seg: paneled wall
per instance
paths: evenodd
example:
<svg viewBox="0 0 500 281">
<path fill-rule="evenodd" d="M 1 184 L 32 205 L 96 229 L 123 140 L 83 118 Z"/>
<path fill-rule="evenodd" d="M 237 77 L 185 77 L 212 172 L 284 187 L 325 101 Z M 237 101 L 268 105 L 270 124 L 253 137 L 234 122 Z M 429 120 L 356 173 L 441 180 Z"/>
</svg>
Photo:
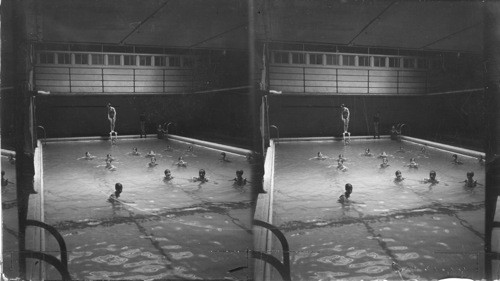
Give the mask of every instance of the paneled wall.
<svg viewBox="0 0 500 281">
<path fill-rule="evenodd" d="M 428 79 L 429 73 L 426 71 L 362 69 L 323 67 L 299 66 L 291 66 L 271 65 L 269 69 L 269 81 L 270 89 L 286 92 L 301 93 L 345 93 L 368 94 L 422 94 L 436 88 L 435 80 Z"/>
<path fill-rule="evenodd" d="M 200 84 L 199 80 L 195 80 L 192 58 L 177 56 L 178 65 L 173 66 L 168 64 L 170 56 L 164 56 L 141 54 L 123 55 L 97 54 L 104 57 L 101 63 L 96 65 L 92 64 L 91 54 L 78 54 L 67 52 L 45 52 L 37 54 L 37 62 L 34 68 L 34 82 L 36 89 L 49 91 L 53 93 L 70 94 L 75 93 L 79 94 L 92 93 L 120 93 L 185 93 L 192 92 Z M 131 65 L 124 65 L 121 58 L 121 65 L 109 65 L 108 56 L 121 57 L 125 56 L 138 58 L 143 57 L 149 57 L 148 64 L 139 63 L 139 59 Z M 80 55 L 86 57 L 85 62 L 75 63 L 75 55 Z M 65 54 L 67 62 L 57 58 Z M 162 58 L 161 63 L 155 64 L 155 58 Z"/>
<path fill-rule="evenodd" d="M 268 51 L 268 64 L 267 69 L 263 69 L 269 89 L 289 93 L 340 94 L 397 95 L 420 94 L 457 90 L 480 88 L 483 86 L 480 63 L 477 56 L 471 55 L 442 54 L 438 53 L 426 54 L 422 52 L 418 55 L 400 55 L 394 54 L 394 50 L 386 50 L 388 55 L 361 53 L 324 52 L 299 50 L 285 50 L 277 49 Z M 304 44 L 303 49 L 309 46 Z"/>
</svg>

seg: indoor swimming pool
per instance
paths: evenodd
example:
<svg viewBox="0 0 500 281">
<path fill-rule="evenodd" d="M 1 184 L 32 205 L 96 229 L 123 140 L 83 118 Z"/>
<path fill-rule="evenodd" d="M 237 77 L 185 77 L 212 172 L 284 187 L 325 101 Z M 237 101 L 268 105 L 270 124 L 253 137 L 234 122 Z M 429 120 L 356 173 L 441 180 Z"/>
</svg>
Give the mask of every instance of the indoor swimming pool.
<svg viewBox="0 0 500 281">
<path fill-rule="evenodd" d="M 274 184 L 272 211 L 272 223 L 284 232 L 290 246 L 290 259 L 292 280 L 327 280 L 336 279 L 359 280 L 387 279 L 398 280 L 415 279 L 419 280 L 455 277 L 478 279 L 483 278 L 485 170 L 478 160 L 479 153 L 474 157 L 458 154 L 459 165 L 452 163 L 452 152 L 406 141 L 355 139 L 347 146 L 341 141 L 281 141 L 275 145 Z M 345 183 L 352 183 L 353 189 L 349 203 L 342 204 L 337 201 L 344 192 Z M 466 173 L 473 170 L 478 185 L 473 188 L 465 186 Z M 424 182 L 431 170 L 436 171 L 438 184 Z M 345 158 L 345 171 L 337 169 L 339 153 Z M 278 241 L 274 239 L 271 247 L 278 258 L 281 247 Z M 377 157 L 383 152 L 387 153 L 388 167 L 381 168 L 382 158 Z M 402 171 L 403 182 L 394 182 L 396 170 Z M 411 158 L 415 158 L 418 168 L 407 167 Z M 319 151 L 328 158 L 323 160 L 313 159 Z M 273 271 L 271 281 L 280 278 L 277 272 Z M 363 155 L 367 147 L 371 150 L 372 156 Z"/>
<path fill-rule="evenodd" d="M 230 279 L 246 278 L 251 269 L 244 269 L 231 274 L 228 270 L 249 265 L 247 250 L 252 248 L 251 219 L 252 210 L 251 195 L 252 189 L 251 182 L 241 186 L 234 183 L 236 170 L 244 170 L 244 178 L 250 178 L 250 164 L 244 155 L 226 152 L 228 161 L 221 161 L 221 151 L 175 140 L 141 139 L 119 139 L 114 146 L 108 141 L 88 141 L 50 142 L 43 146 L 44 200 L 45 222 L 56 227 L 64 237 L 69 251 L 69 270 L 73 279 L 134 279 L 138 280 L 155 279 Z M 117 181 L 124 186 L 119 202 L 114 204 L 107 201 Z M 209 181 L 204 183 L 194 182 L 192 178 L 197 177 L 199 169 L 204 169 Z M 157 166 L 149 168 L 150 158 L 144 156 L 152 150 L 156 153 Z M 109 153 L 115 159 L 112 163 L 116 170 L 106 169 L 104 160 Z M 52 238 L 47 237 L 46 251 L 57 251 L 57 245 Z M 47 278 L 59 278 L 59 274 L 52 267 L 47 267 Z M 163 179 L 165 169 L 170 169 L 173 179 L 167 182 Z M 175 165 L 180 155 L 187 163 L 186 168 Z M 81 159 L 87 151 L 98 157 L 92 160 Z M 130 154 L 135 146 L 141 155 Z"/>
</svg>

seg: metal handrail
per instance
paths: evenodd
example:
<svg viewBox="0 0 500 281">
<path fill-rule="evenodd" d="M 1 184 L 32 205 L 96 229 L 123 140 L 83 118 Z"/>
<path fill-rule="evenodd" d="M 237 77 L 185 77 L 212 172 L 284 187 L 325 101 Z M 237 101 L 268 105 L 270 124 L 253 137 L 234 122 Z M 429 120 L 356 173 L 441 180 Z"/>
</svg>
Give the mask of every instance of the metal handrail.
<svg viewBox="0 0 500 281">
<path fill-rule="evenodd" d="M 275 125 L 271 125 L 270 128 L 272 128 L 276 129 L 277 133 L 277 139 L 276 143 L 280 142 L 279 141 L 279 130 L 277 126 Z"/>
<path fill-rule="evenodd" d="M 37 129 L 41 129 L 43 133 L 43 137 L 42 141 L 43 139 L 43 143 L 45 146 L 46 142 L 46 131 L 44 127 L 42 126 L 37 126 Z"/>
<path fill-rule="evenodd" d="M 260 220 L 254 219 L 253 221 L 253 225 L 263 227 L 271 231 L 281 243 L 283 255 L 283 263 L 278 259 L 270 254 L 257 251 L 252 251 L 252 258 L 259 259 L 264 261 L 270 264 L 278 271 L 281 276 L 283 280 L 287 281 L 291 280 L 290 258 L 290 254 L 289 245 L 284 234 L 275 226 L 266 222 Z"/>
<path fill-rule="evenodd" d="M 32 226 L 39 227 L 47 231 L 54 236 L 59 245 L 60 249 L 60 260 L 53 256 L 40 252 L 27 250 L 23 254 L 23 258 L 33 258 L 45 261 L 54 266 L 58 270 L 61 275 L 63 280 L 71 280 L 68 268 L 68 257 L 66 244 L 62 235 L 58 232 L 56 228 L 40 221 L 27 219 L 26 222 L 26 226 Z"/>
</svg>

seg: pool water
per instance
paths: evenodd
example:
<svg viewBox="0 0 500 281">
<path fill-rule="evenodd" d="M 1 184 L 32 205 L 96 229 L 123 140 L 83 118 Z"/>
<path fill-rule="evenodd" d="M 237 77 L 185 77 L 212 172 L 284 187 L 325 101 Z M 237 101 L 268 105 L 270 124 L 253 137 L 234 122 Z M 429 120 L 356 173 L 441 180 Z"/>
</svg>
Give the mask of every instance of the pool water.
<svg viewBox="0 0 500 281">
<path fill-rule="evenodd" d="M 379 140 L 353 140 L 349 146 L 339 142 L 280 142 L 276 147 L 274 183 L 273 224 L 283 230 L 290 244 L 292 280 L 365 279 L 432 279 L 452 276 L 477 279 L 482 277 L 482 266 L 484 238 L 484 169 L 475 158 L 459 155 L 462 165 L 451 164 L 452 153 L 427 147 L 423 154 L 421 150 L 422 146 L 413 143 Z M 344 191 L 346 182 L 354 185 L 349 204 L 341 204 L 336 201 Z M 464 181 L 468 171 L 474 171 L 477 182 L 481 184 L 474 188 L 465 187 Z M 438 184 L 423 183 L 423 178 L 429 178 L 430 169 L 437 172 Z M 337 160 L 339 153 L 348 159 L 343 163 L 348 169 L 344 172 L 337 169 Z M 379 168 L 383 160 L 376 156 L 385 151 L 388 155 L 389 167 Z M 400 170 L 405 179 L 400 183 L 394 182 L 395 170 Z M 411 170 L 407 165 L 411 158 L 415 158 L 420 168 Z M 324 160 L 309 159 L 316 156 L 319 151 L 332 158 Z M 369 157 L 363 155 L 365 148 L 369 148 L 375 156 Z M 278 251 L 280 247 L 276 240 L 272 247 Z M 404 152 L 399 152 L 401 146 Z"/>
<path fill-rule="evenodd" d="M 116 146 L 104 141 L 49 143 L 43 148 L 44 175 L 45 221 L 54 226 L 61 232 L 67 244 L 69 253 L 69 269 L 73 279 L 169 279 L 173 278 L 202 279 L 242 278 L 248 274 L 247 269 L 228 274 L 228 270 L 247 264 L 247 250 L 252 248 L 251 223 L 252 204 L 251 199 L 252 188 L 251 183 L 241 186 L 232 183 L 236 170 L 244 170 L 244 177 L 250 178 L 250 165 L 244 156 L 227 153 L 230 162 L 219 161 L 221 151 L 209 149 L 194 145 L 192 153 L 186 151 L 190 143 L 152 139 L 131 140 L 118 140 Z M 121 202 L 113 204 L 107 201 L 117 182 L 123 184 L 123 192 L 120 197 Z M 117 169 L 113 171 L 104 168 L 104 158 L 109 153 L 116 159 L 112 163 Z M 193 182 L 192 178 L 198 176 L 199 169 L 205 169 L 209 181 L 205 183 Z M 158 165 L 152 168 L 148 166 L 150 158 L 144 156 L 151 150 L 155 151 Z M 168 182 L 163 181 L 164 169 L 170 169 L 174 179 Z M 57 247 L 52 238 L 47 238 L 47 251 L 56 251 Z M 187 168 L 173 165 L 182 154 L 187 164 Z M 98 157 L 93 160 L 78 159 L 87 151 Z M 56 271 L 49 268 L 47 278 L 58 278 Z M 136 157 L 129 152 L 136 146 L 141 155 Z M 171 145 L 172 151 L 165 151 L 167 145 Z"/>
</svg>

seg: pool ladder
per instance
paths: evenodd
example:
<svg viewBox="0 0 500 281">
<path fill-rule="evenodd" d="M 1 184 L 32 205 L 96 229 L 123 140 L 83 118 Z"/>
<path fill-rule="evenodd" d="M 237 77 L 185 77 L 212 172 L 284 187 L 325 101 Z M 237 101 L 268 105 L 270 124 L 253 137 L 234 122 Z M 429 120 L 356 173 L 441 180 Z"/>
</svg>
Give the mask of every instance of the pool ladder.
<svg viewBox="0 0 500 281">
<path fill-rule="evenodd" d="M 168 134 L 169 130 L 169 126 L 171 125 L 175 125 L 174 126 L 176 125 L 172 122 L 168 122 L 165 127 L 167 136 L 169 133 Z"/>
<path fill-rule="evenodd" d="M 46 131 L 44 127 L 42 126 L 37 126 L 37 129 L 40 129 L 43 133 L 42 144 L 45 145 L 46 143 Z M 37 138 L 38 140 L 38 137 Z"/>
<path fill-rule="evenodd" d="M 277 133 L 277 139 L 276 143 L 280 142 L 279 141 L 279 130 L 277 126 L 275 125 L 271 125 L 270 128 L 272 128 L 276 129 Z"/>
</svg>

